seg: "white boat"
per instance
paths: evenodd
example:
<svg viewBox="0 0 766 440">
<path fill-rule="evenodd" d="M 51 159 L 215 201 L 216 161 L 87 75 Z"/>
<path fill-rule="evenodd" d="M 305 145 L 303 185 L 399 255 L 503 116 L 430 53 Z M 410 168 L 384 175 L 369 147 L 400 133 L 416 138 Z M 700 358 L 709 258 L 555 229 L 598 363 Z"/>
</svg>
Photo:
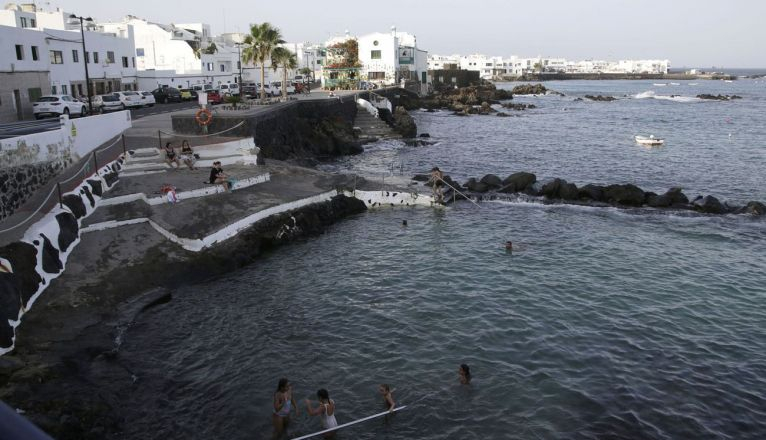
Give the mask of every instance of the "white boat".
<svg viewBox="0 0 766 440">
<path fill-rule="evenodd" d="M 671 82 L 670 85 L 674 86 L 678 86 L 681 84 L 679 83 L 675 83 Z"/>
<path fill-rule="evenodd" d="M 655 83 L 652 85 L 660 87 L 661 86 L 667 86 L 667 83 Z"/>
<path fill-rule="evenodd" d="M 635 140 L 638 144 L 645 145 L 654 146 L 663 145 L 664 143 L 664 139 L 656 138 L 655 139 L 654 135 L 650 135 L 649 137 L 641 136 L 635 136 Z"/>
</svg>

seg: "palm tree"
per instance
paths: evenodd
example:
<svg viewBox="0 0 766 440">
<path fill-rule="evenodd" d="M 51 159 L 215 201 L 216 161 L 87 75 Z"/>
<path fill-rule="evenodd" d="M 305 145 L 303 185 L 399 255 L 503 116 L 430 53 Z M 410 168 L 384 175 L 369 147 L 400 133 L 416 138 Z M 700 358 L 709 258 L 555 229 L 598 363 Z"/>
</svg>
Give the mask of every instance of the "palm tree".
<svg viewBox="0 0 766 440">
<path fill-rule="evenodd" d="M 281 66 L 283 70 L 282 92 L 283 98 L 287 99 L 287 70 L 296 68 L 298 64 L 296 55 L 292 52 L 283 47 L 275 47 L 271 54 L 272 68 L 276 71 Z"/>
<path fill-rule="evenodd" d="M 251 25 L 250 34 L 245 38 L 244 43 L 249 46 L 243 52 L 243 62 L 258 62 L 261 66 L 261 99 L 265 100 L 265 63 L 266 59 L 270 58 L 274 49 L 280 44 L 284 43 L 280 30 L 274 27 L 268 22 Z"/>
</svg>

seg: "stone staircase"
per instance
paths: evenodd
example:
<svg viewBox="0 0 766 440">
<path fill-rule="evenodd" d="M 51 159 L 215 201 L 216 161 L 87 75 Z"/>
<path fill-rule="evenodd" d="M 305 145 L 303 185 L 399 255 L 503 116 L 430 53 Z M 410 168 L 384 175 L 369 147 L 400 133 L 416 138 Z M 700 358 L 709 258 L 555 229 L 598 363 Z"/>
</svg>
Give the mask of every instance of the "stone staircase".
<svg viewBox="0 0 766 440">
<path fill-rule="evenodd" d="M 359 129 L 361 139 L 374 139 L 372 138 L 382 139 L 401 138 L 401 136 L 390 127 L 382 120 L 372 115 L 363 107 L 358 105 L 358 111 L 354 123 L 354 127 Z"/>
</svg>

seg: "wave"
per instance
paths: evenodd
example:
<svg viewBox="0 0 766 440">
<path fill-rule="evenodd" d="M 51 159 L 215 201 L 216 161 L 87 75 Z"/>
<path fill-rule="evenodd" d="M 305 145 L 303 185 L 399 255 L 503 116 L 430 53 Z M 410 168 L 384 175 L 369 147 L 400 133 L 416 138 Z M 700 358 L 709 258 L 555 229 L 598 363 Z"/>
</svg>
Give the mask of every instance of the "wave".
<svg viewBox="0 0 766 440">
<path fill-rule="evenodd" d="M 676 95 L 658 95 L 653 91 L 647 91 L 638 94 L 634 96 L 634 99 L 649 99 L 666 100 L 670 101 L 686 103 L 693 102 L 697 102 L 701 101 L 699 98 Z"/>
</svg>

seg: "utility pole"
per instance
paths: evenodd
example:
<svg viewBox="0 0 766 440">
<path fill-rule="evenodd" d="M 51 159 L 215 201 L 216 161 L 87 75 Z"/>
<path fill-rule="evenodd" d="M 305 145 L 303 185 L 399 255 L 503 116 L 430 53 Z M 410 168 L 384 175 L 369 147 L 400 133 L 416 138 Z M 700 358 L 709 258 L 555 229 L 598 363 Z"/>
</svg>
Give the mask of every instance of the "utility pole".
<svg viewBox="0 0 766 440">
<path fill-rule="evenodd" d="M 90 80 L 89 76 L 88 65 L 89 57 L 86 56 L 86 51 L 84 31 L 84 21 L 91 22 L 93 21 L 91 17 L 84 18 L 84 17 L 72 14 L 68 17 L 71 19 L 78 19 L 80 23 L 81 31 L 81 38 L 83 54 L 83 60 L 85 67 L 85 72 L 86 90 L 88 98 L 88 110 L 89 114 L 93 114 L 92 103 L 92 94 L 90 84 Z"/>
<path fill-rule="evenodd" d="M 242 88 L 242 64 L 241 51 L 241 47 L 243 43 L 239 42 L 234 44 L 238 47 L 238 57 L 239 77 L 239 81 L 240 93 L 242 93 L 241 86 Z"/>
</svg>

